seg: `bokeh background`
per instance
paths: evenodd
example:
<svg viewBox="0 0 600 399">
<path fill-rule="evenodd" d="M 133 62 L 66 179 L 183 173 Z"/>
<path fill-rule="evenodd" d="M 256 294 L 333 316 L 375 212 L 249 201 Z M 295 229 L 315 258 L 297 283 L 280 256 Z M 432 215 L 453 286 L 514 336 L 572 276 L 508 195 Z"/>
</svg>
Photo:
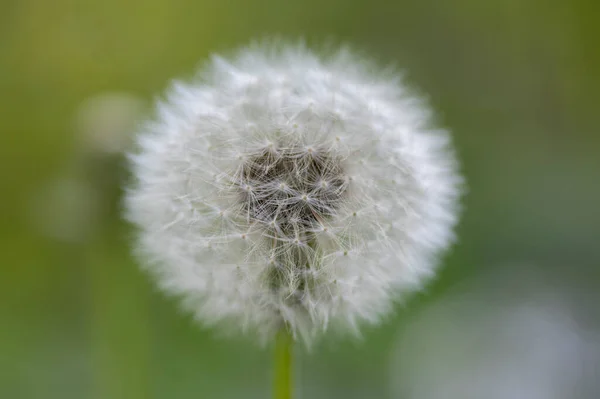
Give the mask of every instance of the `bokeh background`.
<svg viewBox="0 0 600 399">
<path fill-rule="evenodd" d="M 120 187 L 126 175 L 120 153 L 136 120 L 143 118 L 172 78 L 191 77 L 197 65 L 214 52 L 228 51 L 264 36 L 305 37 L 312 46 L 330 40 L 352 44 L 385 64 L 393 63 L 406 72 L 406 81 L 428 95 L 440 124 L 452 130 L 469 188 L 457 244 L 445 258 L 437 278 L 379 328 L 366 330 L 362 341 L 327 340 L 310 352 L 297 353 L 297 389 L 303 398 L 596 398 L 600 396 L 600 111 L 599 3 L 594 1 L 515 0 L 389 1 L 382 0 L 224 1 L 188 0 L 1 0 L 0 9 L 0 398 L 122 399 L 167 398 L 268 398 L 271 354 L 245 339 L 221 339 L 218 332 L 203 330 L 178 311 L 176 302 L 157 293 L 130 255 L 128 226 L 119 219 Z"/>
</svg>

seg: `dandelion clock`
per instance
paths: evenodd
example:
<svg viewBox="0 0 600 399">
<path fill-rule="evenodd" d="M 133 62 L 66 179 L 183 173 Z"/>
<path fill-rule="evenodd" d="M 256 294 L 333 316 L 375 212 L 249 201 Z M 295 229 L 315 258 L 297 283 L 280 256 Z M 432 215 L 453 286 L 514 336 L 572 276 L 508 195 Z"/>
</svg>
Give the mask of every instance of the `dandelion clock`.
<svg viewBox="0 0 600 399">
<path fill-rule="evenodd" d="M 156 117 L 138 130 L 136 152 L 130 156 L 133 179 L 126 196 L 126 216 L 137 228 L 137 248 L 141 260 L 163 290 L 180 298 L 184 308 L 203 324 L 254 335 L 264 343 L 276 341 L 276 398 L 289 398 L 290 346 L 294 340 L 309 345 L 327 331 L 357 334 L 361 325 L 376 324 L 392 310 L 394 303 L 421 286 L 434 273 L 438 256 L 452 242 L 461 182 L 447 131 L 431 126 L 429 109 L 391 71 L 379 71 L 375 65 L 344 49 L 321 57 L 300 45 L 260 43 L 241 50 L 226 58 L 214 56 L 191 83 L 175 82 L 157 108 Z"/>
</svg>

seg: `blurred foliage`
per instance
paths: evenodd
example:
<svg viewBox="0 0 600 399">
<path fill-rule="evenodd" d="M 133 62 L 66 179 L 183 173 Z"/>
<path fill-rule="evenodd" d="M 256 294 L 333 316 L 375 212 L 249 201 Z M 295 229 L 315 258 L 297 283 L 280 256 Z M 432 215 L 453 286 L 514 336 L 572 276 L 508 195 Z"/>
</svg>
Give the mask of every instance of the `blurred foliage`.
<svg viewBox="0 0 600 399">
<path fill-rule="evenodd" d="M 229 1 L 159 0 L 3 0 L 0 4 L 0 160 L 0 236 L 2 277 L 0 284 L 0 398 L 263 398 L 268 394 L 269 354 L 244 339 L 220 339 L 217 332 L 201 330 L 177 310 L 176 302 L 157 293 L 129 255 L 129 230 L 119 219 L 119 188 L 126 177 L 119 157 L 82 149 L 75 118 L 79 105 L 90 96 L 113 91 L 132 93 L 150 104 L 172 78 L 192 76 L 195 67 L 212 52 L 230 50 L 256 38 L 277 34 L 292 38 L 304 37 L 315 46 L 327 39 L 352 44 L 384 63 L 392 63 L 407 71 L 407 81 L 426 93 L 438 113 L 439 122 L 452 130 L 469 185 L 459 243 L 448 256 L 438 278 L 380 328 L 367 331 L 363 342 L 329 340 L 299 358 L 298 390 L 305 398 L 388 398 L 388 352 L 404 320 L 425 302 L 440 300 L 445 290 L 463 279 L 507 261 L 527 261 L 584 284 L 600 288 L 600 248 L 596 242 L 600 228 L 600 175 L 598 97 L 600 90 L 599 3 L 591 1 L 475 0 L 390 2 L 383 0 Z M 93 217 L 80 216 L 90 229 L 78 230 L 78 240 L 65 240 L 43 234 L 36 221 L 40 214 L 53 211 L 43 187 L 63 176 L 83 184 L 98 204 Z"/>
</svg>

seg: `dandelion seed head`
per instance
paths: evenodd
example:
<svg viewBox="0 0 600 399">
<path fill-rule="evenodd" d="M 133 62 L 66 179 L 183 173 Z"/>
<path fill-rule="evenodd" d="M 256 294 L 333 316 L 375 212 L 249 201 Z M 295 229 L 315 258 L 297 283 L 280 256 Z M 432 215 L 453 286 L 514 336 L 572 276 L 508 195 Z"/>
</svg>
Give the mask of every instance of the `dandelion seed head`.
<svg viewBox="0 0 600 399">
<path fill-rule="evenodd" d="M 461 182 L 447 132 L 431 127 L 429 109 L 389 74 L 376 75 L 374 66 L 345 50 L 322 58 L 302 46 L 258 44 L 238 52 L 229 59 L 214 57 L 191 83 L 173 83 L 165 100 L 157 106 L 157 117 L 140 130 L 137 136 L 139 150 L 130 158 L 134 179 L 126 198 L 127 218 L 138 227 L 138 252 L 163 289 L 182 298 L 183 306 L 204 324 L 221 326 L 224 330 L 250 332 L 267 342 L 282 325 L 287 325 L 295 336 L 310 344 L 326 330 L 358 332 L 360 323 L 375 324 L 391 310 L 394 301 L 419 288 L 434 271 L 440 253 L 452 242 Z"/>
</svg>

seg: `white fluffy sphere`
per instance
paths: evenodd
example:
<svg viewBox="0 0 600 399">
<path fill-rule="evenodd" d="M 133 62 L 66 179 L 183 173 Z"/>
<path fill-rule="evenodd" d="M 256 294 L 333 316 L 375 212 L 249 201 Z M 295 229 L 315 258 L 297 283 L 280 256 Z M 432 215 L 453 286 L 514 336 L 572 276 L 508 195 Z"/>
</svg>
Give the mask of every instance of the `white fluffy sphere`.
<svg viewBox="0 0 600 399">
<path fill-rule="evenodd" d="M 326 329 L 357 332 L 359 322 L 376 323 L 392 308 L 393 302 L 418 287 L 433 273 L 438 254 L 452 242 L 461 182 L 447 132 L 430 126 L 430 111 L 391 74 L 379 72 L 374 65 L 345 50 L 321 58 L 302 46 L 261 45 L 241 50 L 228 59 L 214 56 L 191 83 L 173 83 L 166 100 L 158 105 L 157 118 L 143 127 L 137 137 L 140 151 L 131 156 L 134 179 L 126 198 L 127 218 L 139 227 L 138 248 L 163 290 L 181 297 L 185 308 L 205 324 L 227 325 L 229 329 L 255 332 L 264 342 L 284 325 L 308 344 Z"/>
</svg>

